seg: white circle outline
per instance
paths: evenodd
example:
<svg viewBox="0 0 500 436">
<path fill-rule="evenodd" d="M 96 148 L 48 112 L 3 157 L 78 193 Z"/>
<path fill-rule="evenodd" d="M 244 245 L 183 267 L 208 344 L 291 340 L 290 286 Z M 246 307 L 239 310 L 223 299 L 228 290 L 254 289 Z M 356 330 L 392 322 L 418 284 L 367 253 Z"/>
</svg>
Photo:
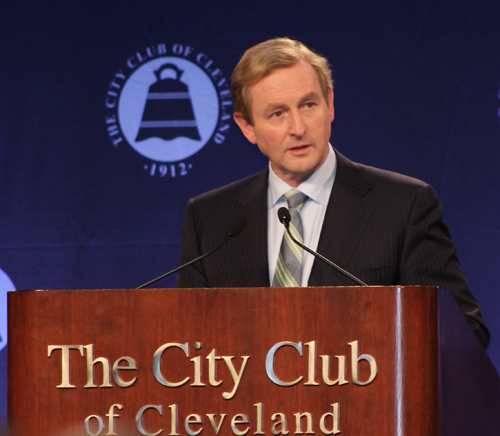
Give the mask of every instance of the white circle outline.
<svg viewBox="0 0 500 436">
<path fill-rule="evenodd" d="M 0 346 L 0 351 L 7 345 L 8 337 L 7 305 L 7 292 L 10 291 L 16 290 L 15 286 L 7 274 L 0 268 L 0 333 L 1 337 Z"/>
<path fill-rule="evenodd" d="M 119 97 L 118 110 L 118 120 L 123 134 L 129 144 L 140 154 L 154 161 L 167 162 L 176 162 L 191 156 L 203 148 L 213 135 L 219 119 L 219 99 L 214 84 L 202 68 L 188 60 L 171 56 L 164 56 L 152 60 L 142 65 L 128 78 Z M 195 140 L 184 137 L 177 137 L 170 141 L 155 137 L 137 142 L 135 140 L 138 133 L 147 96 L 150 86 L 158 81 L 154 72 L 167 63 L 173 63 L 184 72 L 179 80 L 188 85 L 194 113 L 201 140 Z M 162 77 L 172 77 L 169 75 L 162 75 Z M 174 73 L 167 70 L 168 73 Z"/>
</svg>

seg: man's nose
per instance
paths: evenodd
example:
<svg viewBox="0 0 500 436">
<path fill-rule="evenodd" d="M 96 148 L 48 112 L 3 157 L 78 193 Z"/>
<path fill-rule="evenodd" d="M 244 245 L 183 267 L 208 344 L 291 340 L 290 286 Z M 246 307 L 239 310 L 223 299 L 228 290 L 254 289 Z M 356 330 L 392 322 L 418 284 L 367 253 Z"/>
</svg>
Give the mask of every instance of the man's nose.
<svg viewBox="0 0 500 436">
<path fill-rule="evenodd" d="M 291 135 L 298 136 L 298 137 L 303 136 L 306 132 L 306 125 L 303 119 L 302 114 L 298 111 L 296 112 L 292 111 L 290 115 L 289 124 L 290 122 L 290 131 Z"/>
</svg>

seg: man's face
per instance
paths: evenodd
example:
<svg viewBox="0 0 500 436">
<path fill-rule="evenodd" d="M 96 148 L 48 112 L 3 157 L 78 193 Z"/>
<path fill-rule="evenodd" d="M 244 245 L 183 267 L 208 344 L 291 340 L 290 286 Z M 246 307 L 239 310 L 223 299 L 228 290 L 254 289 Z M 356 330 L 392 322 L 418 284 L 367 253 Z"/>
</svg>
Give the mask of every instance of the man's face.
<svg viewBox="0 0 500 436">
<path fill-rule="evenodd" d="M 257 145 L 263 154 L 269 158 L 272 168 L 279 177 L 292 186 L 296 187 L 310 176 L 322 165 L 328 154 L 328 143 L 331 132 L 331 123 L 334 118 L 333 93 L 330 89 L 328 103 L 324 98 L 317 73 L 309 63 L 302 61 L 291 67 L 278 69 L 257 83 L 249 87 L 247 94 L 250 102 L 254 125 L 253 126 L 243 119 L 239 113 L 235 113 L 235 120 L 249 141 Z"/>
</svg>

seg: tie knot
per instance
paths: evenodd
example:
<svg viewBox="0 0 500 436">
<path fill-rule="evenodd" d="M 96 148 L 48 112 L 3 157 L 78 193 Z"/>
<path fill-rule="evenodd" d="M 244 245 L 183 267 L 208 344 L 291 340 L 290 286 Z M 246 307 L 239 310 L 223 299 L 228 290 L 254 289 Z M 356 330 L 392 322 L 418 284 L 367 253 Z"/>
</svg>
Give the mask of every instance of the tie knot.
<svg viewBox="0 0 500 436">
<path fill-rule="evenodd" d="M 296 189 L 291 189 L 291 190 L 285 193 L 284 196 L 288 204 L 289 209 L 290 208 L 294 208 L 300 211 L 300 210 L 303 205 L 307 200 L 309 198 L 307 195 Z"/>
</svg>

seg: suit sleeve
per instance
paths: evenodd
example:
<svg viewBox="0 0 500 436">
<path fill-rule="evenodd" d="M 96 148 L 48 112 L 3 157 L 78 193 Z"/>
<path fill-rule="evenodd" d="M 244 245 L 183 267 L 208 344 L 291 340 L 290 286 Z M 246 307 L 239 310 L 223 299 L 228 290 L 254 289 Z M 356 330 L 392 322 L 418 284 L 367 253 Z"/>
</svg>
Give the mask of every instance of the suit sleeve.
<svg viewBox="0 0 500 436">
<path fill-rule="evenodd" d="M 185 210 L 183 227 L 181 235 L 181 242 L 180 265 L 186 263 L 198 257 L 202 254 L 197 230 L 193 200 L 190 200 Z M 181 270 L 178 275 L 176 285 L 179 288 L 202 288 L 207 287 L 208 283 L 201 260 Z"/>
<path fill-rule="evenodd" d="M 403 285 L 409 285 L 420 284 L 430 286 L 438 286 L 445 289 L 451 293 L 484 347 L 488 346 L 490 339 L 490 334 L 483 320 L 479 306 L 471 292 L 456 255 L 456 249 L 451 240 L 448 228 L 443 220 L 443 212 L 442 207 L 433 188 L 425 184 L 418 191 L 409 215 L 402 256 L 400 272 L 400 280 Z"/>
</svg>

